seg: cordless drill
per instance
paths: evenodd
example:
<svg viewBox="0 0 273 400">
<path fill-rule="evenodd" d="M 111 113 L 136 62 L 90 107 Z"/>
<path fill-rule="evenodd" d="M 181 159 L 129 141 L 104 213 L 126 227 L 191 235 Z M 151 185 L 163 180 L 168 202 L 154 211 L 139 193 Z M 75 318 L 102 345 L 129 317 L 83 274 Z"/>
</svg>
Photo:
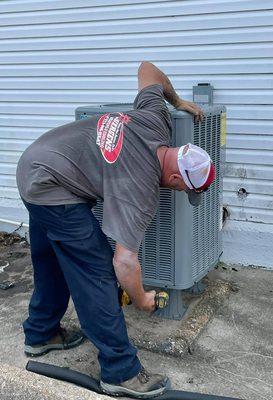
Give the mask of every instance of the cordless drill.
<svg viewBox="0 0 273 400">
<path fill-rule="evenodd" d="M 159 291 L 161 292 L 157 292 L 155 296 L 155 308 L 158 309 L 162 309 L 166 307 L 168 305 L 169 297 L 168 293 L 163 291 Z M 122 307 L 132 304 L 131 300 L 129 296 L 126 291 L 119 287 L 119 294 L 118 292 L 119 298 L 119 302 Z"/>
</svg>

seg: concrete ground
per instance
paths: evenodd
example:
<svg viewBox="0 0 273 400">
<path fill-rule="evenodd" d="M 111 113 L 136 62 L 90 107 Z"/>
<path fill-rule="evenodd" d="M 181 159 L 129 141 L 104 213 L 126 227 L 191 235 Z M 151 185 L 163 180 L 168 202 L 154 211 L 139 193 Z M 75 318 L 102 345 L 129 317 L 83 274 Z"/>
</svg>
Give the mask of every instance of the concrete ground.
<svg viewBox="0 0 273 400">
<path fill-rule="evenodd" d="M 147 370 L 169 374 L 174 389 L 234 397 L 246 400 L 273 400 L 273 328 L 272 323 L 273 311 L 273 271 L 257 269 L 222 266 L 209 275 L 212 282 L 219 279 L 232 284 L 231 288 L 238 288 L 231 292 L 213 312 L 210 321 L 206 320 L 205 326 L 198 337 L 187 352 L 175 353 L 176 358 L 158 350 L 160 346 L 151 346 L 152 351 L 148 350 L 144 340 L 139 356 Z M 107 398 L 69 384 L 26 372 L 25 367 L 27 360 L 23 353 L 23 334 L 21 324 L 27 315 L 27 308 L 32 286 L 32 278 L 28 246 L 23 243 L 15 243 L 7 237 L 0 238 L 0 281 L 15 280 L 15 287 L 4 291 L 0 289 L 0 400 L 20 399 L 35 400 L 53 399 L 80 400 Z M 148 317 L 128 307 L 125 312 L 131 338 L 136 339 L 135 331 L 140 337 L 151 333 L 151 342 L 159 342 L 163 340 L 162 331 L 174 341 L 182 340 L 177 334 L 184 322 L 167 322 Z M 85 342 L 81 347 L 61 352 L 52 352 L 40 358 L 41 361 L 71 368 L 99 378 L 99 370 L 96 350 L 90 342 Z M 65 317 L 65 326 L 77 324 L 77 320 L 72 303 Z M 196 321 L 191 319 L 193 329 Z M 8 260 L 9 265 L 4 268 Z"/>
</svg>

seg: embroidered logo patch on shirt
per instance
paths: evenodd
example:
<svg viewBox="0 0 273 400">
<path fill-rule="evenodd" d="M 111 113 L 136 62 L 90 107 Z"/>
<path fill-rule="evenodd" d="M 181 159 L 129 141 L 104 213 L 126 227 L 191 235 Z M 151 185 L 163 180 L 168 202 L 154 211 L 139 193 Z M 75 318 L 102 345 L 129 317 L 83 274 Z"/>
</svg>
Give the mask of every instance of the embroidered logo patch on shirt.
<svg viewBox="0 0 273 400">
<path fill-rule="evenodd" d="M 123 144 L 124 130 L 124 124 L 126 124 L 130 121 L 130 117 L 122 113 L 112 114 L 108 113 L 101 116 L 98 121 L 97 126 L 97 138 L 96 143 L 100 148 L 102 154 L 107 163 L 114 163 L 118 158 L 121 151 Z"/>
</svg>

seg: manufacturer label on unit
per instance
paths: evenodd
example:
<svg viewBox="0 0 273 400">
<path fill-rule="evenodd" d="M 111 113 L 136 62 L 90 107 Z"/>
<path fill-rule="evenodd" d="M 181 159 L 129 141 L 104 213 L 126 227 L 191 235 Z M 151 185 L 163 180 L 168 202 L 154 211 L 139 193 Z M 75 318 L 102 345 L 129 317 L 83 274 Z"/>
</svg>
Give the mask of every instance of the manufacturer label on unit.
<svg viewBox="0 0 273 400">
<path fill-rule="evenodd" d="M 221 147 L 224 146 L 226 146 L 226 113 L 221 113 L 221 123 L 220 127 L 221 135 Z"/>
</svg>

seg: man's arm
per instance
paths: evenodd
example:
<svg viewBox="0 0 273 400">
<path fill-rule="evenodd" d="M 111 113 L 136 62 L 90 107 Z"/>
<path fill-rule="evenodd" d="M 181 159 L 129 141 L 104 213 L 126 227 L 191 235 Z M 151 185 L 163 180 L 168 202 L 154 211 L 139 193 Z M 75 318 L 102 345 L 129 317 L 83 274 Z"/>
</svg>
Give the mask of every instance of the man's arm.
<svg viewBox="0 0 273 400">
<path fill-rule="evenodd" d="M 152 312 L 155 308 L 155 296 L 156 292 L 154 291 L 145 292 L 142 284 L 142 280 L 141 269 L 138 259 L 138 254 L 127 249 L 118 243 L 116 243 L 116 248 L 114 257 L 113 262 L 116 275 L 119 282 L 122 288 L 126 290 L 133 304 L 139 309 L 145 311 Z"/>
<path fill-rule="evenodd" d="M 138 70 L 138 86 L 139 90 L 153 84 L 158 84 L 162 85 L 165 99 L 173 106 L 178 109 L 184 110 L 194 115 L 196 121 L 202 121 L 203 117 L 203 112 L 196 104 L 181 99 L 175 91 L 168 77 L 160 70 L 156 66 L 149 62 L 142 62 Z"/>
</svg>

